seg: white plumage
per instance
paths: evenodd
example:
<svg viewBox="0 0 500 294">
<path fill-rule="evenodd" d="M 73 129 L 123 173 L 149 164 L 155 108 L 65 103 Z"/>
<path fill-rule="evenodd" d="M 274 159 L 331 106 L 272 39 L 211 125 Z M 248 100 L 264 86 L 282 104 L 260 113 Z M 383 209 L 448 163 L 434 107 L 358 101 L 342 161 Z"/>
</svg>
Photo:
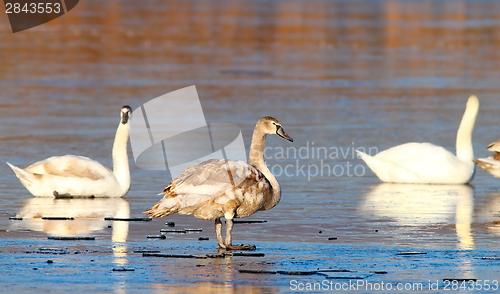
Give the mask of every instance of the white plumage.
<svg viewBox="0 0 500 294">
<path fill-rule="evenodd" d="M 232 249 L 255 249 L 254 245 L 232 245 L 231 238 L 233 223 L 232 219 L 246 217 L 258 211 L 270 209 L 277 205 L 281 197 L 281 189 L 276 179 L 266 166 L 263 157 L 266 134 L 276 134 L 288 140 L 293 141 L 285 132 L 277 120 L 271 117 L 264 117 L 257 122 L 254 131 L 250 151 L 249 162 L 212 159 L 191 167 L 187 169 L 171 182 L 163 191 L 164 195 L 163 199 L 154 205 L 149 210 L 145 211 L 150 217 L 163 217 L 174 213 L 185 214 L 190 214 L 200 219 L 207 220 L 215 219 L 215 224 L 218 243 L 221 248 Z M 226 240 L 222 239 L 220 217 L 226 217 Z"/>
<path fill-rule="evenodd" d="M 464 184 L 470 182 L 474 176 L 475 168 L 473 161 L 473 150 L 471 137 L 479 107 L 479 102 L 476 96 L 470 96 L 459 128 L 457 134 L 456 148 L 457 154 L 456 156 L 442 147 L 427 143 L 408 143 L 391 148 L 372 156 L 357 150 L 357 152 L 379 179 L 384 182 L 426 184 Z"/>
<path fill-rule="evenodd" d="M 129 133 L 129 120 L 132 109 L 128 106 L 124 106 L 121 111 L 121 120 L 116 133 L 112 154 L 113 158 L 113 171 L 96 161 L 86 157 L 73 155 L 55 156 L 35 163 L 24 169 L 15 166 L 7 162 L 21 182 L 35 197 L 121 197 L 125 195 L 130 186 L 130 176 L 127 152 L 127 145 Z"/>
</svg>

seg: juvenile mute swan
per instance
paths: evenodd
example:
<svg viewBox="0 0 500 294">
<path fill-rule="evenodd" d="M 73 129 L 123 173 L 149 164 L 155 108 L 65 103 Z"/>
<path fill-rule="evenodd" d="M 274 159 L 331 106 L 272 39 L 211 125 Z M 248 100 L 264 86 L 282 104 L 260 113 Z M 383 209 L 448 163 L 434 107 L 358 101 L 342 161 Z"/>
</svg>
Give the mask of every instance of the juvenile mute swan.
<svg viewBox="0 0 500 294">
<path fill-rule="evenodd" d="M 292 142 L 292 138 L 285 132 L 279 122 L 273 118 L 268 116 L 260 119 L 257 123 L 254 130 L 249 155 L 249 162 L 212 159 L 188 168 L 170 183 L 163 191 L 165 197 L 145 212 L 151 218 L 167 216 L 174 213 L 185 214 L 190 214 L 200 219 L 207 220 L 215 219 L 215 228 L 219 247 L 228 250 L 256 249 L 254 245 L 232 245 L 231 235 L 233 226 L 233 218 L 240 218 L 249 216 L 258 211 L 271 209 L 277 205 L 281 197 L 281 192 L 279 184 L 264 162 L 263 153 L 266 134 L 276 134 Z M 224 242 L 222 236 L 222 230 L 221 217 L 226 217 L 226 237 Z"/>
<path fill-rule="evenodd" d="M 379 178 L 383 182 L 403 183 L 426 184 L 465 184 L 471 181 L 475 172 L 475 166 L 473 162 L 473 149 L 471 139 L 474 126 L 479 107 L 479 102 L 476 96 L 470 96 L 467 102 L 466 109 L 457 133 L 456 146 L 456 156 L 442 147 L 427 143 L 408 143 L 391 148 L 381 152 L 374 156 L 371 156 L 357 150 L 357 152 L 370 168 Z"/>
<path fill-rule="evenodd" d="M 486 158 L 474 159 L 474 163 L 491 174 L 495 177 L 500 178 L 500 141 L 496 141 L 487 146 L 487 150 L 490 151 L 495 152 L 495 154 Z"/>
<path fill-rule="evenodd" d="M 125 195 L 130 186 L 130 176 L 127 152 L 127 145 L 129 134 L 129 120 L 131 113 L 131 108 L 128 106 L 123 106 L 121 110 L 121 119 L 116 134 L 112 151 L 113 163 L 113 172 L 98 162 L 86 157 L 72 155 L 56 156 L 37 162 L 24 169 L 19 168 L 7 162 L 21 182 L 35 197 L 121 197 Z"/>
</svg>

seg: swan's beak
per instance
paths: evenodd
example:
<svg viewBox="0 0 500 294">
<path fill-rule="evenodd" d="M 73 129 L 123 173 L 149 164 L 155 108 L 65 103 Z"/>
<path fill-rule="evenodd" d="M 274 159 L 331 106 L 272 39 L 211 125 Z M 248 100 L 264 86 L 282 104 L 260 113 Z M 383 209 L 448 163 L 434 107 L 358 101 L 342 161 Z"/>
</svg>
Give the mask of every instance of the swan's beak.
<svg viewBox="0 0 500 294">
<path fill-rule="evenodd" d="M 277 126 L 277 129 L 276 134 L 285 139 L 291 142 L 293 142 L 293 139 L 285 132 L 281 126 Z"/>
<path fill-rule="evenodd" d="M 123 124 L 127 124 L 129 120 L 130 116 L 130 112 L 122 112 L 122 118 L 121 123 Z"/>
<path fill-rule="evenodd" d="M 121 110 L 121 124 L 127 124 L 130 118 L 132 111 L 131 107 L 127 105 L 124 105 Z"/>
</svg>

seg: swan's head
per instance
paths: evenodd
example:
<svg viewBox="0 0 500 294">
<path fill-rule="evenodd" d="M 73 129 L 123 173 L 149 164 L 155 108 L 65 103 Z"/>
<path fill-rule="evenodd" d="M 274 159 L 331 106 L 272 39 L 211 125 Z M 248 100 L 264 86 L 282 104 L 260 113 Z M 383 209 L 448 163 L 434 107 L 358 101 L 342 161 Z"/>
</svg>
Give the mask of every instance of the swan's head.
<svg viewBox="0 0 500 294">
<path fill-rule="evenodd" d="M 496 153 L 500 152 L 500 141 L 495 141 L 497 142 L 494 142 L 487 146 L 486 150 L 493 152 L 498 152 Z"/>
<path fill-rule="evenodd" d="M 293 142 L 293 140 L 284 130 L 279 121 L 272 117 L 268 116 L 261 118 L 257 123 L 257 128 L 265 134 L 275 134 L 283 138 L 292 142 Z"/>
<path fill-rule="evenodd" d="M 127 105 L 126 105 L 121 108 L 121 124 L 123 124 L 123 125 L 127 124 L 130 118 L 130 116 L 132 112 L 131 107 Z"/>
<path fill-rule="evenodd" d="M 479 100 L 476 95 L 471 95 L 468 99 L 467 101 L 466 108 L 479 108 Z"/>
</svg>

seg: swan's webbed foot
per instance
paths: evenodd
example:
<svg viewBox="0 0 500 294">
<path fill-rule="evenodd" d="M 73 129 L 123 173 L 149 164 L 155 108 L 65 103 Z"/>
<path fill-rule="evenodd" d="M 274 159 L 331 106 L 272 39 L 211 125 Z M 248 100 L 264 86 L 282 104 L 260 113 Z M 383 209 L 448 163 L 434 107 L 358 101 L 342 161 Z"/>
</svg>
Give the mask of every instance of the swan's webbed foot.
<svg viewBox="0 0 500 294">
<path fill-rule="evenodd" d="M 72 195 L 68 193 L 64 194 L 58 193 L 57 191 L 53 191 L 53 196 L 57 199 L 66 199 L 83 198 L 92 199 L 97 198 L 93 195 L 88 196 L 78 195 Z"/>
<path fill-rule="evenodd" d="M 68 193 L 64 194 L 56 192 L 58 191 L 53 191 L 53 195 L 54 197 L 59 199 L 68 198 L 73 198 L 73 196 Z"/>
<path fill-rule="evenodd" d="M 251 251 L 256 250 L 256 246 L 254 245 L 247 245 L 239 244 L 237 245 L 226 245 L 226 250 L 247 250 Z"/>
<path fill-rule="evenodd" d="M 220 251 L 221 249 L 225 249 L 226 251 L 233 250 L 256 250 L 256 246 L 254 245 L 245 245 L 241 244 L 235 245 L 230 244 L 232 243 L 231 232 L 232 234 L 233 223 L 232 218 L 226 217 L 226 237 L 225 241 L 223 240 L 221 231 L 222 225 L 220 219 L 220 218 L 215 219 L 215 226 L 217 237 L 219 247 Z"/>
</svg>

